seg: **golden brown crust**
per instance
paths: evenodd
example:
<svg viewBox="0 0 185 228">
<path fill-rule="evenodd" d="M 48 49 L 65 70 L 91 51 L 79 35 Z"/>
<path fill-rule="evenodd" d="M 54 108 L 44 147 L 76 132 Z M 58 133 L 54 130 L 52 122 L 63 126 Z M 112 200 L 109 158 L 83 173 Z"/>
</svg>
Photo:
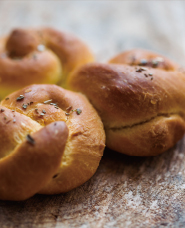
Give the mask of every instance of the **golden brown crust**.
<svg viewBox="0 0 185 228">
<path fill-rule="evenodd" d="M 66 142 L 68 135 L 68 130 L 66 124 L 63 122 L 52 123 L 42 128 L 39 124 L 28 117 L 17 112 L 12 112 L 12 110 L 0 105 L 0 127 L 1 131 L 0 140 L 1 147 L 0 154 L 0 200 L 23 200 L 29 198 L 46 185 L 56 172 L 60 165 Z M 31 137 L 32 141 L 27 140 Z"/>
<path fill-rule="evenodd" d="M 184 113 L 185 97 L 184 93 L 185 89 L 185 73 L 176 71 L 168 71 L 160 69 L 154 69 L 150 67 L 145 67 L 114 64 L 99 64 L 93 63 L 82 67 L 71 74 L 68 80 L 68 88 L 76 91 L 80 91 L 85 94 L 93 105 L 97 110 L 104 124 L 107 138 L 106 145 L 114 150 L 130 155 L 143 156 L 156 155 L 161 153 L 171 147 L 183 136 L 185 129 Z"/>
<path fill-rule="evenodd" d="M 51 28 L 46 28 L 42 29 L 42 36 L 44 40 L 46 46 L 56 54 L 60 61 L 62 66 L 63 74 L 63 79 L 62 77 L 60 83 L 64 88 L 67 75 L 71 72 L 77 67 L 89 62 L 93 62 L 94 58 L 92 54 L 88 48 L 83 42 L 73 35 L 62 32 L 60 32 Z"/>
<path fill-rule="evenodd" d="M 85 97 L 85 96 L 66 90 L 54 85 L 33 85 L 25 88 L 10 95 L 6 101 L 6 99 L 1 102 L 3 106 L 11 110 L 13 109 L 18 113 L 24 115 L 31 120 L 36 121 L 41 126 L 45 126 L 56 121 L 65 121 L 69 130 L 69 134 L 60 166 L 54 175 L 43 188 L 39 190 L 40 193 L 47 194 L 54 194 L 68 191 L 80 185 L 89 179 L 95 172 L 102 156 L 105 145 L 105 135 L 102 122 L 94 109 Z M 17 101 L 16 98 L 21 95 L 25 97 Z"/>
<path fill-rule="evenodd" d="M 185 123 L 184 118 L 178 115 L 174 114 L 169 115 L 159 116 L 145 123 L 137 124 L 131 127 L 126 127 L 114 128 L 106 129 L 106 134 L 108 147 L 119 152 L 133 156 L 155 156 L 164 152 L 168 149 L 175 145 L 176 142 L 181 139 L 185 131 Z"/>
<path fill-rule="evenodd" d="M 138 49 L 131 49 L 133 50 L 125 51 L 123 52 L 109 60 L 109 63 L 124 64 L 130 65 L 133 66 L 140 66 L 156 68 L 168 71 L 175 71 L 179 69 L 179 65 L 173 62 L 169 59 L 164 56 L 153 52 L 148 50 Z"/>
<path fill-rule="evenodd" d="M 65 86 L 65 81 L 68 74 L 78 66 L 93 61 L 93 57 L 87 46 L 80 40 L 74 36 L 48 28 L 42 28 L 38 29 L 14 29 L 9 36 L 1 39 L 0 42 L 0 96 L 1 98 L 12 92 L 30 84 L 37 83 L 59 84 L 60 85 Z"/>
<path fill-rule="evenodd" d="M 9 56 L 13 58 L 14 57 L 23 57 L 31 52 L 32 52 L 37 49 L 38 45 L 43 42 L 42 41 L 41 38 L 38 36 L 36 32 L 29 30 L 31 31 L 27 31 L 24 29 L 14 29 L 11 33 L 9 37 L 7 37 L 7 41 L 5 45 L 6 45 L 5 47 Z"/>
</svg>

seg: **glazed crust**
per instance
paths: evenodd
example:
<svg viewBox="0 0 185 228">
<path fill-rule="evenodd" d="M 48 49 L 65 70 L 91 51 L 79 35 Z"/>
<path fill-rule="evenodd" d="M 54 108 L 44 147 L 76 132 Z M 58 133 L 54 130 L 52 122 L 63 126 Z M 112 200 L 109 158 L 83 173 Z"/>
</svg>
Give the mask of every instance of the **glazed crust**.
<svg viewBox="0 0 185 228">
<path fill-rule="evenodd" d="M 32 196 L 45 186 L 57 171 L 60 166 L 62 156 L 64 152 L 65 145 L 68 137 L 68 130 L 66 124 L 62 122 L 51 123 L 45 127 L 41 127 L 38 123 L 22 114 L 15 112 L 3 106 L 0 106 L 0 110 L 5 110 L 0 112 L 0 127 L 1 131 L 0 140 L 1 147 L 0 154 L 0 200 L 24 200 Z M 27 135 L 31 135 L 33 142 L 29 142 L 26 138 Z"/>
<path fill-rule="evenodd" d="M 124 64 L 132 66 L 142 66 L 156 68 L 168 71 L 174 71 L 178 70 L 180 66 L 174 62 L 164 56 L 148 50 L 138 49 L 134 49 L 126 51 L 125 51 L 114 57 L 110 60 L 109 59 L 109 63 Z"/>
<path fill-rule="evenodd" d="M 105 135 L 102 123 L 98 115 L 92 106 L 85 97 L 84 95 L 79 94 L 66 90 L 54 85 L 31 85 L 8 96 L 9 99 L 4 99 L 0 104 L 10 110 L 14 109 L 16 113 L 24 116 L 35 123 L 44 128 L 56 121 L 64 121 L 69 129 L 69 133 L 60 165 L 52 177 L 38 192 L 44 194 L 54 194 L 66 192 L 86 182 L 95 172 L 101 159 L 105 145 Z M 15 99 L 21 95 L 25 97 L 19 101 Z"/>
<path fill-rule="evenodd" d="M 42 36 L 44 40 L 46 46 L 56 54 L 59 59 L 62 66 L 62 71 L 63 75 L 60 80 L 59 84 L 64 87 L 65 87 L 66 79 L 69 73 L 71 73 L 75 68 L 80 66 L 86 63 L 91 62 L 95 59 L 94 58 L 91 52 L 87 46 L 80 40 L 76 37 L 70 34 L 62 32 L 60 32 L 51 28 L 45 28 L 43 29 L 42 30 Z"/>
<path fill-rule="evenodd" d="M 184 90 L 185 92 L 185 73 L 175 70 L 179 67 L 175 64 L 166 64 L 165 66 L 170 65 L 172 70 L 172 65 L 177 67 L 173 67 L 173 71 L 161 69 L 162 65 L 158 70 L 151 67 L 130 66 L 125 64 L 99 64 L 93 63 L 82 67 L 71 74 L 68 80 L 69 89 L 80 91 L 85 94 L 96 109 L 103 121 L 106 133 L 106 145 L 113 150 L 130 155 L 139 156 L 150 156 L 157 155 L 165 151 L 172 146 L 183 136 L 185 129 L 184 111 L 185 99 Z"/>
<path fill-rule="evenodd" d="M 56 84 L 65 86 L 66 76 L 77 67 L 86 63 L 93 61 L 93 55 L 85 44 L 75 36 L 49 28 L 41 28 L 39 29 L 16 29 L 11 32 L 9 36 L 0 39 L 0 97 L 2 98 L 8 94 L 27 85 L 35 83 L 37 84 L 41 83 Z"/>
</svg>

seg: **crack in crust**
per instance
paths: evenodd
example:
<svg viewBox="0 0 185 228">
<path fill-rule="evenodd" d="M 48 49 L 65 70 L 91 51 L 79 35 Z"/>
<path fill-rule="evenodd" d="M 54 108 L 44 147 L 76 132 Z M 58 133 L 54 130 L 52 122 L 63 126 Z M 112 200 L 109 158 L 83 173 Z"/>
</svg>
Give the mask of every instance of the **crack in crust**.
<svg viewBox="0 0 185 228">
<path fill-rule="evenodd" d="M 78 69 L 71 74 L 68 79 L 68 88 L 78 92 L 84 93 L 92 103 L 98 112 L 104 124 L 106 133 L 106 145 L 113 150 L 130 155 L 139 156 L 148 156 L 160 154 L 175 144 L 183 135 L 185 131 L 185 120 L 184 116 L 185 96 L 183 91 L 185 91 L 185 78 L 183 74 L 183 69 L 180 69 L 178 64 L 175 63 L 163 56 L 146 50 L 134 49 L 120 54 L 111 59 L 108 63 L 94 63 L 88 64 Z M 158 148 L 154 151 L 153 147 Z"/>
<path fill-rule="evenodd" d="M 132 128 L 139 125 L 144 125 L 142 124 L 148 123 L 157 118 L 158 117 L 164 117 L 169 118 L 173 115 L 178 115 L 183 118 L 183 114 L 181 113 L 159 113 L 161 114 L 156 115 L 158 116 L 152 117 L 151 118 L 141 122 L 133 124 L 134 125 L 127 125 L 119 127 L 108 127 L 104 129 L 108 130 L 112 130 L 115 131 L 125 129 Z"/>
</svg>

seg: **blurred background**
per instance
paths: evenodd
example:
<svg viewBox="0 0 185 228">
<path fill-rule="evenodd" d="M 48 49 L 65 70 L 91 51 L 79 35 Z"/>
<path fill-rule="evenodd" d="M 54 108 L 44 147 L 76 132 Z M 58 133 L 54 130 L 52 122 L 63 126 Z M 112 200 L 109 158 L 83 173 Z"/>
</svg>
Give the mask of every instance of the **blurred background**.
<svg viewBox="0 0 185 228">
<path fill-rule="evenodd" d="M 6 35 L 12 28 L 19 27 L 52 26 L 61 30 L 68 31 L 75 34 L 87 43 L 94 52 L 98 61 L 106 61 L 121 51 L 137 47 L 149 49 L 165 55 L 185 66 L 185 1 L 125 1 L 74 1 L 17 1 L 0 0 L 0 19 L 1 23 L 0 30 L 0 35 Z"/>
</svg>

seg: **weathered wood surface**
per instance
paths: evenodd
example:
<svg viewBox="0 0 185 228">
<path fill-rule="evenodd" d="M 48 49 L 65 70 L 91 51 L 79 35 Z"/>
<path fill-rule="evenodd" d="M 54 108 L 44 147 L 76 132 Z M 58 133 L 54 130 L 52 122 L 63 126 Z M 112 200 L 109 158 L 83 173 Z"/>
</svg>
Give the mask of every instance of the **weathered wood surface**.
<svg viewBox="0 0 185 228">
<path fill-rule="evenodd" d="M 21 202 L 12 202 L 0 201 L 0 227 L 33 227 L 37 228 L 54 227 L 79 227 L 83 228 L 94 227 L 134 227 L 185 227 L 185 136 L 176 146 L 162 155 L 156 157 L 144 158 L 130 157 L 106 150 L 97 172 L 87 183 L 68 193 L 55 196 L 49 196 L 37 195 L 28 200 Z M 147 48 L 165 54 L 185 66 L 185 1 L 117 1 L 106 2 L 90 1 L 14 1 L 0 1 L 0 34 L 5 34 L 12 28 L 16 26 L 30 26 L 49 25 L 57 28 L 75 33 L 86 41 L 94 51 L 99 60 L 105 60 L 122 50 L 135 47 Z"/>
<path fill-rule="evenodd" d="M 185 139 L 179 142 L 176 147 L 157 157 L 145 158 L 130 157 L 110 151 L 106 151 L 97 172 L 88 182 L 76 189 L 68 193 L 55 196 L 49 196 L 37 195 L 23 202 L 12 202 L 0 201 L 0 227 L 80 227 L 84 228 L 89 227 L 160 227 L 164 226 L 171 227 L 185 227 L 185 155 L 184 151 L 185 145 Z"/>
</svg>

